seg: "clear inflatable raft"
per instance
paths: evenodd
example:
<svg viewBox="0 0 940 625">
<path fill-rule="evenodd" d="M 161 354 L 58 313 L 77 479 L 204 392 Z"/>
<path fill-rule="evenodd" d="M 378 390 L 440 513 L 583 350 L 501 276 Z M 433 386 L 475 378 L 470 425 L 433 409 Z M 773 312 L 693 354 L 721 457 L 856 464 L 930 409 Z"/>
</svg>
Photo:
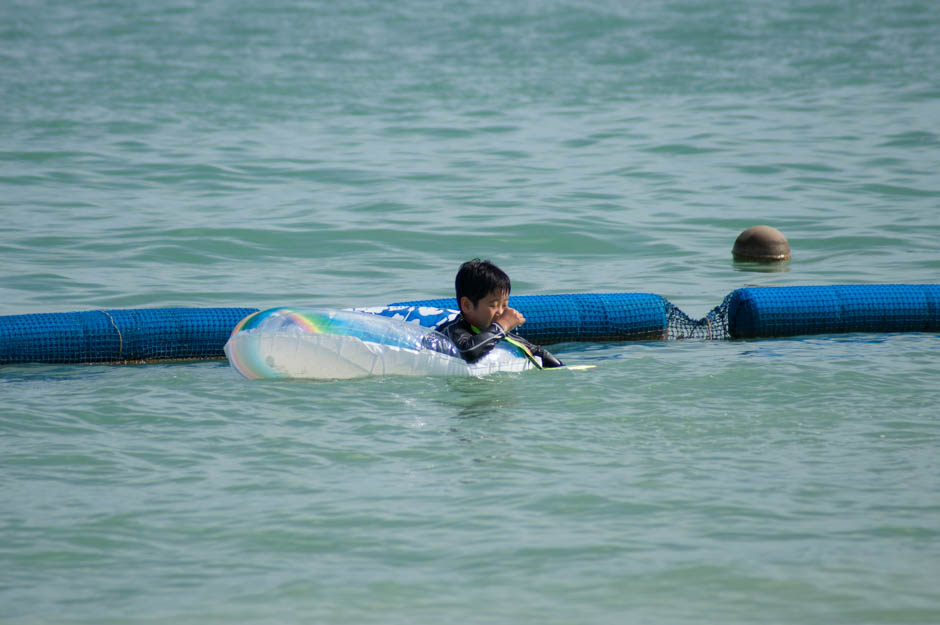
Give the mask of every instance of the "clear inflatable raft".
<svg viewBox="0 0 940 625">
<path fill-rule="evenodd" d="M 253 313 L 237 324 L 223 349 L 231 365 L 244 376 L 253 379 L 344 379 L 383 375 L 418 376 L 480 376 L 498 372 L 519 372 L 535 367 L 517 347 L 503 341 L 482 358 L 472 363 L 463 360 L 450 340 L 430 327 L 388 316 L 357 311 L 275 308 Z"/>
</svg>

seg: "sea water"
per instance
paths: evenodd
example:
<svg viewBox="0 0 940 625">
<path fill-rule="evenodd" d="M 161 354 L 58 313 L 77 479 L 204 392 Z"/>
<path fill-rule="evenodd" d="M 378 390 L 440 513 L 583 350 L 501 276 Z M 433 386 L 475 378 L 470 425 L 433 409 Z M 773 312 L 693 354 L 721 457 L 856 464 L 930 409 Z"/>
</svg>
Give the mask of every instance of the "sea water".
<svg viewBox="0 0 940 625">
<path fill-rule="evenodd" d="M 0 4 L 0 314 L 165 306 L 368 306 L 450 295 L 456 266 L 474 255 L 492 259 L 511 274 L 515 294 L 639 291 L 661 294 L 692 316 L 701 316 L 738 286 L 937 282 L 940 268 L 940 12 L 930 0 L 694 2 L 576 1 L 491 2 L 82 2 L 9 0 Z M 480 379 L 381 378 L 336 382 L 259 382 L 242 379 L 223 361 L 131 366 L 16 365 L 0 367 L 0 622 L 22 624 L 395 623 L 940 623 L 940 341 L 935 334 L 855 334 L 754 341 L 683 341 L 554 346 L 562 360 L 596 369 L 496 375 Z M 773 225 L 788 235 L 794 260 L 772 268 L 733 263 L 729 252 L 737 233 L 756 223 Z"/>
</svg>

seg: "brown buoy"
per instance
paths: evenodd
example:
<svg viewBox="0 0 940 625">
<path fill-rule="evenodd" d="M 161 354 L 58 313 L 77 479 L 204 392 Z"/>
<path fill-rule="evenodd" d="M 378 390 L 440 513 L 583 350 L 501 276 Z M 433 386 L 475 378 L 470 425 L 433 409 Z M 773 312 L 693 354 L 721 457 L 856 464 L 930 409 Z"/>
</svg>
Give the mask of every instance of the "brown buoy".
<svg viewBox="0 0 940 625">
<path fill-rule="evenodd" d="M 746 229 L 738 236 L 734 244 L 732 252 L 734 260 L 770 263 L 790 260 L 791 256 L 790 248 L 786 238 L 778 229 L 765 225 L 758 225 Z"/>
</svg>

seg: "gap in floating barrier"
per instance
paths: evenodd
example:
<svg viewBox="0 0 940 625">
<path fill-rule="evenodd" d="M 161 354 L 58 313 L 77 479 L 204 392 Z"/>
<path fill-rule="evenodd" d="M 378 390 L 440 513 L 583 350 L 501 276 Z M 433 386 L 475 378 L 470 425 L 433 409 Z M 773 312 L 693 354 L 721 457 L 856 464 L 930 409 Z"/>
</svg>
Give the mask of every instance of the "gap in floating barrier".
<svg viewBox="0 0 940 625">
<path fill-rule="evenodd" d="M 714 308 L 704 317 L 700 319 L 693 319 L 673 304 L 669 303 L 667 334 L 666 338 L 678 340 L 685 339 L 719 340 L 730 339 L 728 309 L 731 296 L 729 294 L 720 305 Z"/>
</svg>

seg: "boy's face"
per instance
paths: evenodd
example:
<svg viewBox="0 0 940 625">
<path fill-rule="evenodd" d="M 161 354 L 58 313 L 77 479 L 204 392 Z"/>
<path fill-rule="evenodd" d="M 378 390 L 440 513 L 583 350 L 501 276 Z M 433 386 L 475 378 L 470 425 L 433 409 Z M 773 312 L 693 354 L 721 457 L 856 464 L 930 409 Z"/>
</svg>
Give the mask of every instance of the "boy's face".
<svg viewBox="0 0 940 625">
<path fill-rule="evenodd" d="M 500 293 L 490 292 L 475 304 L 466 296 L 462 297 L 460 303 L 460 307 L 465 319 L 472 325 L 481 330 L 488 328 L 505 310 L 508 306 L 508 293 L 504 292 Z"/>
</svg>

